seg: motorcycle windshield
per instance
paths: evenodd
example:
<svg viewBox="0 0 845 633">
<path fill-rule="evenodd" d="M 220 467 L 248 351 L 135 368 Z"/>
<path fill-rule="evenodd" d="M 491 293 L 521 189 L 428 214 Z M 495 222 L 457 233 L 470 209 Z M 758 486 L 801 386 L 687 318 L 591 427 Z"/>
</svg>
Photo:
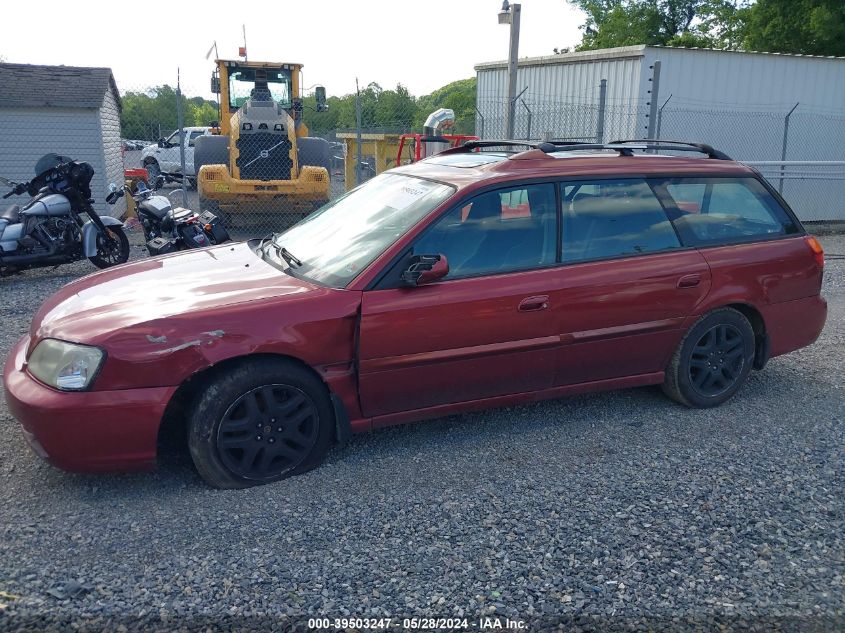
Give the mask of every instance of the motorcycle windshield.
<svg viewBox="0 0 845 633">
<path fill-rule="evenodd" d="M 72 158 L 54 153 L 50 153 L 43 156 L 36 162 L 35 169 L 35 173 L 36 177 L 41 175 L 48 171 L 54 169 L 61 164 L 72 162 Z"/>
</svg>

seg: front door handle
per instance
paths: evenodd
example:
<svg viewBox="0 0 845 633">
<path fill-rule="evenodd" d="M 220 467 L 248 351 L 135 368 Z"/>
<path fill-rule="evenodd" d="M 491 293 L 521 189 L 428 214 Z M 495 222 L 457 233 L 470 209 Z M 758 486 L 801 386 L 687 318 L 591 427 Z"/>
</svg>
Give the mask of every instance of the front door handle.
<svg viewBox="0 0 845 633">
<path fill-rule="evenodd" d="M 543 310 L 547 309 L 549 306 L 549 297 L 546 295 L 541 295 L 537 296 L 533 296 L 525 298 L 519 303 L 518 310 L 521 312 L 527 312 Z"/>
<path fill-rule="evenodd" d="M 677 288 L 691 288 L 696 287 L 700 284 L 701 280 L 701 275 L 696 273 L 697 274 L 692 274 L 686 275 L 680 278 L 677 283 Z"/>
</svg>

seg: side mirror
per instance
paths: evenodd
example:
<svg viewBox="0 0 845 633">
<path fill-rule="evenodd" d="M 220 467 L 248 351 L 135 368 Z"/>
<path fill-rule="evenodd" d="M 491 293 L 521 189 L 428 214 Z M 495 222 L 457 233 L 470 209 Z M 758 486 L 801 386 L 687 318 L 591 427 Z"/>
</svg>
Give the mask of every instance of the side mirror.
<svg viewBox="0 0 845 633">
<path fill-rule="evenodd" d="M 404 285 L 414 287 L 435 282 L 445 277 L 449 272 L 449 267 L 447 259 L 445 255 L 440 254 L 438 255 L 424 255 L 414 256 L 409 267 L 402 273 L 401 278 Z"/>
<path fill-rule="evenodd" d="M 116 204 L 117 200 L 124 196 L 124 192 L 123 189 L 119 189 L 116 184 L 112 183 L 109 186 L 109 193 L 106 198 L 106 202 L 109 204 Z"/>
<path fill-rule="evenodd" d="M 163 148 L 167 147 L 166 146 L 166 143 L 164 139 L 163 138 L 159 138 L 157 142 L 158 147 Z"/>
<path fill-rule="evenodd" d="M 326 91 L 325 87 L 321 86 L 317 86 L 315 89 L 315 93 L 316 107 L 317 112 L 323 112 L 328 111 L 328 105 L 326 101 Z"/>
</svg>

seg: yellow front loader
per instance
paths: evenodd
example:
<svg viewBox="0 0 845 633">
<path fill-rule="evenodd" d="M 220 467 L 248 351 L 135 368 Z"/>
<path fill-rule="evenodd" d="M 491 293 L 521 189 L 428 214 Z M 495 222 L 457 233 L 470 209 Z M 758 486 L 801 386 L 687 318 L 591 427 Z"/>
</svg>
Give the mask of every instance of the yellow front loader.
<svg viewBox="0 0 845 633">
<path fill-rule="evenodd" d="M 217 67 L 212 76 L 212 92 L 219 94 L 220 118 L 213 135 L 196 138 L 194 158 L 201 209 L 221 214 L 231 222 L 242 219 L 248 214 L 292 214 L 304 216 L 330 199 L 330 146 L 324 139 L 309 137 L 307 125 L 302 121 L 301 64 L 224 60 L 216 60 Z M 318 112 L 326 109 L 325 88 L 317 87 L 315 92 Z"/>
</svg>

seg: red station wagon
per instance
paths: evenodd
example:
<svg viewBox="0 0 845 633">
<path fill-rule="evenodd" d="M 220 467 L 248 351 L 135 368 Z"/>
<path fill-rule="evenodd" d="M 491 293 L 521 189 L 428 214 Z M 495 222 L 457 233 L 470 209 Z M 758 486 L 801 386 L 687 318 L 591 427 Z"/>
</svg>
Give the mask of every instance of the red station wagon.
<svg viewBox="0 0 845 633">
<path fill-rule="evenodd" d="M 34 451 L 60 468 L 84 472 L 143 468 L 154 465 L 160 431 L 171 424 L 186 423 L 190 453 L 201 476 L 214 487 L 237 488 L 276 480 L 315 467 L 329 447 L 354 432 L 466 411 L 600 390 L 661 384 L 669 397 L 691 408 L 717 406 L 738 391 L 751 369 L 762 369 L 768 359 L 814 343 L 824 326 L 827 304 L 820 295 L 824 254 L 778 194 L 756 171 L 705 145 L 672 142 L 644 145 L 642 141 L 595 145 L 476 141 L 376 177 L 274 237 L 147 259 L 99 272 L 68 284 L 40 306 L 29 331 L 14 347 L 4 367 L 6 398 Z"/>
</svg>

